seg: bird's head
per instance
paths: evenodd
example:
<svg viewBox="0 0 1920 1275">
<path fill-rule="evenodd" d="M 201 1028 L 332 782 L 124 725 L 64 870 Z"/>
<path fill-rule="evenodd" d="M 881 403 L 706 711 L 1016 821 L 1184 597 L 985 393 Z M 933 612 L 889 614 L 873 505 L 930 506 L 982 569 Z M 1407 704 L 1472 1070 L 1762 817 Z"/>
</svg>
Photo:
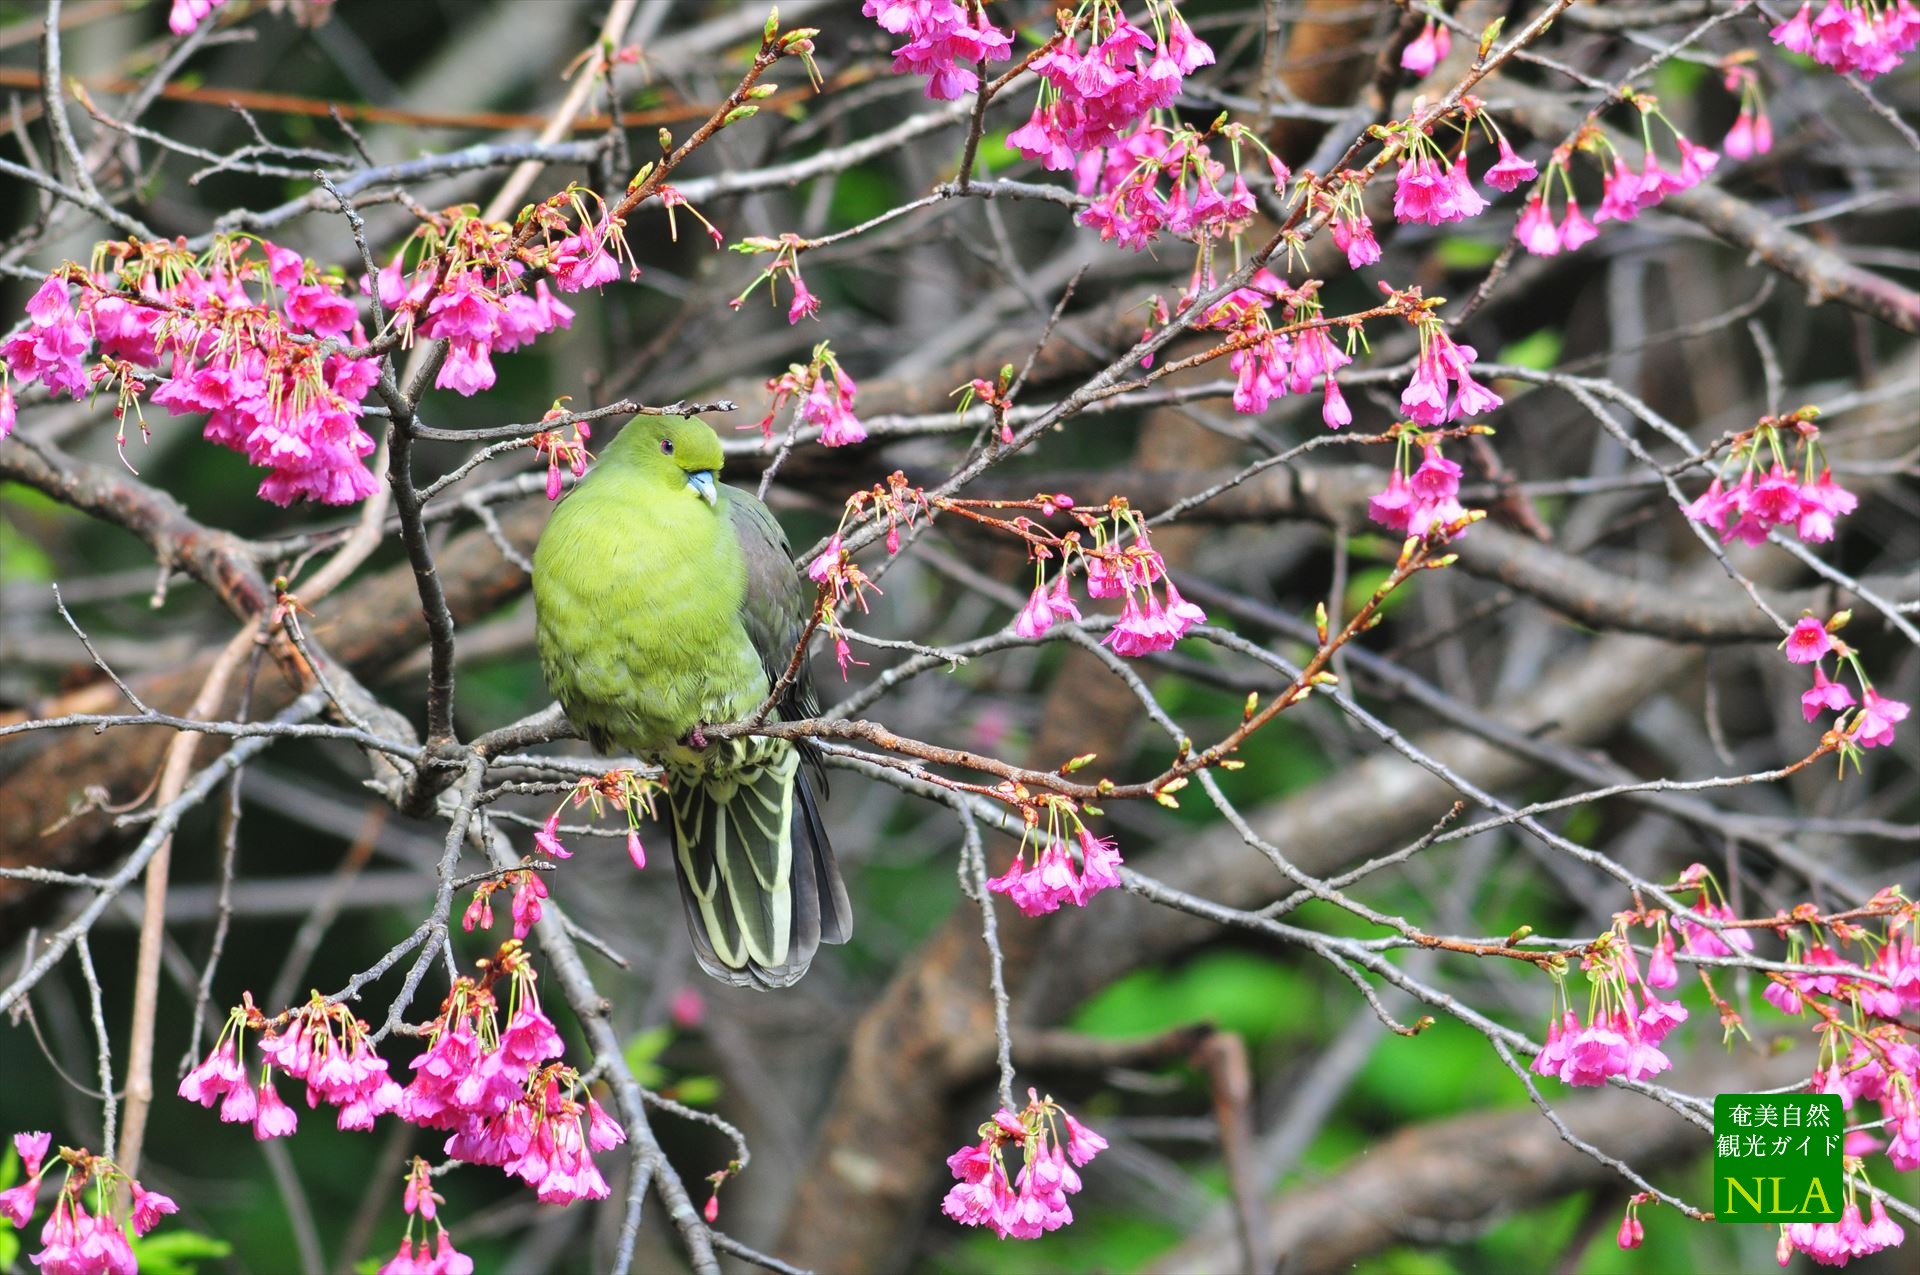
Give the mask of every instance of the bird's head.
<svg viewBox="0 0 1920 1275">
<path fill-rule="evenodd" d="M 694 495 L 714 507 L 718 497 L 718 477 L 724 463 L 720 440 L 709 426 L 697 419 L 677 416 L 640 416 L 631 420 L 601 455 L 601 466 L 617 466 L 635 471 L 659 486 L 662 499 L 675 495 Z"/>
</svg>

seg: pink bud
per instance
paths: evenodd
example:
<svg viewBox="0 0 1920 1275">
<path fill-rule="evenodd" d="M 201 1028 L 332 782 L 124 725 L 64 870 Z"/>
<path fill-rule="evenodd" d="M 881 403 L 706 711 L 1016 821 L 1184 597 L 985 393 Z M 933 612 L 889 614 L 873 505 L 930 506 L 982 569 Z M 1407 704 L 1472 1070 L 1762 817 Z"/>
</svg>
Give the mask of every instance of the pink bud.
<svg viewBox="0 0 1920 1275">
<path fill-rule="evenodd" d="M 719 1212 L 717 1194 L 710 1197 L 705 1206 L 703 1212 L 706 1222 L 710 1224 L 716 1222 Z"/>
<path fill-rule="evenodd" d="M 627 835 L 627 851 L 636 869 L 643 869 L 647 866 L 645 852 L 636 830 L 630 829 Z"/>
<path fill-rule="evenodd" d="M 680 988 L 672 997 L 669 1004 L 669 1014 L 675 1024 L 684 1029 L 696 1028 L 704 1021 L 705 1009 L 704 999 L 699 991 L 692 988 Z"/>
<path fill-rule="evenodd" d="M 562 481 L 560 469 L 557 463 L 550 463 L 546 486 L 546 498 L 550 501 L 557 501 L 562 491 Z"/>
</svg>

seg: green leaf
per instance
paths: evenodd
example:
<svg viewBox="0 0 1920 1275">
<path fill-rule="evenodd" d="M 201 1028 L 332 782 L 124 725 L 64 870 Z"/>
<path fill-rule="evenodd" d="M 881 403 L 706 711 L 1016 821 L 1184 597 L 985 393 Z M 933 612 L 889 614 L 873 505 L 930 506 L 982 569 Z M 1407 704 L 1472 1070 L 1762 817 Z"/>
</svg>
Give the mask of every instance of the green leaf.
<svg viewBox="0 0 1920 1275">
<path fill-rule="evenodd" d="M 1007 143 L 1007 129 L 983 133 L 977 153 L 978 161 L 989 173 L 996 173 L 1027 161 L 1023 155 Z"/>
<path fill-rule="evenodd" d="M 667 1095 L 686 1105 L 700 1107 L 715 1104 L 722 1093 L 722 1083 L 717 1077 L 697 1075 L 680 1079 L 667 1091 Z"/>
<path fill-rule="evenodd" d="M 1540 371 L 1550 370 L 1558 363 L 1564 344 L 1564 338 L 1560 332 L 1550 328 L 1543 328 L 1502 348 L 1497 357 L 1497 362 L 1517 365 Z"/>
<path fill-rule="evenodd" d="M 1480 269 L 1490 265 L 1499 255 L 1501 249 L 1500 245 L 1483 238 L 1467 236 L 1450 236 L 1441 240 L 1437 248 L 1437 258 L 1444 268 L 1458 270 Z"/>
<path fill-rule="evenodd" d="M 231 1243 L 215 1237 L 187 1230 L 167 1229 L 131 1241 L 139 1269 L 147 1275 L 195 1275 L 203 1262 L 227 1258 L 232 1252 Z"/>
<path fill-rule="evenodd" d="M 642 1032 L 630 1039 L 625 1048 L 625 1059 L 636 1080 L 645 1087 L 659 1089 L 666 1082 L 667 1074 L 655 1061 L 673 1039 L 671 1027 L 661 1026 Z"/>
<path fill-rule="evenodd" d="M 1207 1020 L 1256 1042 L 1277 1035 L 1298 1035 L 1313 1018 L 1301 1009 L 1319 1001 L 1309 978 L 1293 967 L 1254 953 L 1221 952 L 1204 955 L 1175 971 L 1141 970 L 1130 974 L 1098 995 L 1075 1016 L 1075 1029 L 1110 1038 L 1158 1033 L 1185 1023 Z"/>
</svg>

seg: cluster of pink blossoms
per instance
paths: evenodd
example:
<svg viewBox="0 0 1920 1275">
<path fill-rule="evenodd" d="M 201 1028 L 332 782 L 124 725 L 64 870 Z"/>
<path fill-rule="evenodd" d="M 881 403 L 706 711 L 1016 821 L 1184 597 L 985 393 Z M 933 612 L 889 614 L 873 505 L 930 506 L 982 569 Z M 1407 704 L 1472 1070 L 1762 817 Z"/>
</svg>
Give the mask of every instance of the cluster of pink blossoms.
<svg viewBox="0 0 1920 1275">
<path fill-rule="evenodd" d="M 1503 398 L 1473 379 L 1470 369 L 1478 355 L 1473 346 L 1455 343 L 1437 318 L 1424 311 L 1416 320 L 1421 346 L 1415 370 L 1399 401 L 1408 420 L 1429 428 L 1493 411 L 1503 404 Z"/>
<path fill-rule="evenodd" d="M 987 19 L 978 0 L 864 0 L 861 11 L 891 34 L 908 36 L 908 42 L 893 51 L 895 74 L 925 74 L 928 78 L 924 95 L 933 100 L 953 100 L 975 91 L 980 81 L 972 67 L 980 63 L 1006 61 L 1011 53 L 1011 37 Z"/>
<path fill-rule="evenodd" d="M 471 1258 L 454 1248 L 451 1236 L 438 1217 L 438 1207 L 445 1200 L 432 1189 L 431 1169 L 423 1158 L 413 1157 L 403 1194 L 403 1206 L 408 1218 L 407 1229 L 395 1255 L 378 1269 L 377 1275 L 473 1275 L 475 1264 Z M 425 1223 L 432 1223 L 436 1239 L 430 1246 L 424 1234 Z M 416 1219 L 422 1224 L 422 1234 L 416 1245 L 413 1233 Z"/>
<path fill-rule="evenodd" d="M 1052 914 L 1065 902 L 1082 907 L 1098 892 L 1121 885 L 1118 869 L 1123 861 L 1112 838 L 1096 838 L 1073 812 L 1055 803 L 1047 803 L 1048 827 L 1043 835 L 1038 831 L 1037 816 L 1032 816 L 1020 849 L 1004 873 L 985 882 L 990 891 L 1007 895 L 1025 916 Z M 1066 825 L 1071 824 L 1079 852 L 1070 849 Z M 1029 846 L 1033 847 L 1030 864 L 1028 860 Z"/>
<path fill-rule="evenodd" d="M 1677 893 L 1699 892 L 1689 911 L 1673 918 L 1673 928 L 1679 932 L 1683 949 L 1690 954 L 1708 957 L 1729 957 L 1739 953 L 1751 954 L 1754 950 L 1753 937 L 1743 928 L 1714 929 L 1690 918 L 1695 916 L 1721 925 L 1737 919 L 1725 902 L 1717 881 L 1703 864 L 1693 862 L 1679 876 Z M 1673 950 L 1671 939 L 1664 929 L 1654 957 L 1663 969 L 1672 964 Z"/>
<path fill-rule="evenodd" d="M 1087 152 L 1075 164 L 1077 192 L 1095 197 L 1094 203 L 1075 215 L 1077 223 L 1097 230 L 1103 240 L 1137 252 L 1146 250 L 1163 232 L 1198 244 L 1240 234 L 1250 225 L 1258 207 L 1251 189 L 1239 166 L 1242 143 L 1266 149 L 1252 133 L 1239 124 L 1228 124 L 1219 131 L 1232 145 L 1235 172 L 1228 182 L 1226 166 L 1214 158 L 1203 135 L 1190 127 L 1144 122 L 1130 135 L 1106 147 Z M 1285 190 L 1288 169 L 1268 151 L 1265 157 L 1277 190 Z"/>
<path fill-rule="evenodd" d="M 553 1024 L 540 1009 L 531 965 L 517 941 L 504 945 L 482 983 L 462 977 L 450 993 L 431 1032 L 429 1048 L 409 1064 L 416 1073 L 395 1107 L 399 1117 L 422 1127 L 451 1131 L 444 1152 L 454 1159 L 499 1167 L 533 1187 L 543 1204 L 605 1198 L 609 1188 L 589 1153 L 624 1143 L 626 1131 L 588 1094 L 582 1102 L 578 1072 L 557 1062 L 565 1047 Z M 502 976 L 509 981 L 507 1022 L 502 1029 L 493 987 Z"/>
<path fill-rule="evenodd" d="M 1327 427 L 1337 429 L 1352 421 L 1352 413 L 1334 377 L 1335 371 L 1353 361 L 1350 353 L 1333 342 L 1327 326 L 1316 326 L 1323 314 L 1318 281 L 1309 281 L 1297 289 L 1262 268 L 1244 285 L 1220 300 L 1196 326 L 1229 332 L 1237 341 L 1228 363 L 1237 377 L 1232 401 L 1236 410 L 1247 415 L 1263 412 L 1277 397 L 1310 392 L 1315 377 L 1322 378 L 1322 418 Z M 1212 288 L 1210 276 L 1196 279 L 1179 306 L 1185 310 L 1198 292 Z M 1277 300 L 1281 306 L 1279 320 L 1290 332 L 1276 332 L 1270 309 Z"/>
<path fill-rule="evenodd" d="M 1697 186 L 1717 166 L 1720 154 L 1685 137 L 1660 110 L 1656 98 L 1636 94 L 1631 102 L 1644 116 L 1660 122 L 1671 134 L 1680 158 L 1674 168 L 1668 168 L 1652 145 L 1649 125 L 1642 163 L 1635 169 L 1597 126 L 1587 129 L 1575 143 L 1555 149 L 1537 188 L 1529 197 L 1515 230 L 1524 249 L 1543 257 L 1577 249 L 1598 236 L 1598 224 L 1610 221 L 1630 222 L 1671 194 Z M 1575 149 L 1593 153 L 1603 169 L 1602 199 L 1590 222 L 1582 212 L 1573 188 L 1570 157 Z M 1556 223 L 1552 211 L 1552 197 L 1556 185 L 1564 192 L 1568 206 L 1563 220 Z M 1743 141 L 1755 146 L 1757 140 L 1748 135 Z"/>
<path fill-rule="evenodd" d="M 375 481 L 363 463 L 375 443 L 359 426 L 363 401 L 379 376 L 375 359 L 351 357 L 339 347 L 346 341 L 365 343 L 357 312 L 337 279 L 319 273 L 293 251 L 260 241 L 264 260 L 251 254 L 256 240 L 225 238 L 201 258 L 174 244 L 129 242 L 104 245 L 94 271 L 69 265 L 49 278 L 28 303 L 29 326 L 9 337 L 0 348 L 11 374 L 78 398 L 97 388 L 117 391 L 121 421 L 144 393 L 176 415 L 206 413 L 205 437 L 269 470 L 259 496 L 282 506 L 302 497 L 330 504 L 353 504 L 374 491 Z M 248 283 L 262 288 L 260 299 L 248 292 Z M 68 291 L 78 283 L 77 303 Z"/>
<path fill-rule="evenodd" d="M 0 1217 L 24 1231 L 35 1211 L 45 1172 L 58 1165 L 67 1173 L 40 1236 L 41 1250 L 30 1255 L 31 1263 L 45 1275 L 135 1275 L 138 1265 L 124 1230 L 130 1221 L 135 1235 L 144 1236 L 166 1215 L 177 1212 L 177 1204 L 164 1194 L 148 1190 L 121 1171 L 105 1156 L 93 1156 L 84 1149 L 61 1147 L 51 1163 L 46 1162 L 52 1136 L 47 1132 L 13 1134 L 13 1144 L 21 1159 L 25 1176 L 21 1183 L 0 1193 Z M 113 1216 L 114 1200 L 123 1187 L 130 1193 L 130 1213 L 124 1221 Z M 92 1187 L 93 1207 L 91 1213 L 84 1202 L 88 1187 Z"/>
<path fill-rule="evenodd" d="M 1813 1092 L 1837 1095 L 1846 1111 L 1863 1102 L 1878 1103 L 1885 1140 L 1866 1129 L 1854 1128 L 1846 1134 L 1847 1202 L 1838 1222 L 1783 1226 L 1777 1253 L 1783 1266 L 1796 1250 L 1824 1265 L 1837 1265 L 1902 1243 L 1905 1231 L 1888 1217 L 1877 1196 L 1862 1213 L 1857 1187 L 1867 1181 L 1865 1157 L 1883 1148 L 1892 1168 L 1905 1172 L 1920 1168 L 1920 1051 L 1915 1048 L 1905 1019 L 1920 1007 L 1920 950 L 1913 935 L 1920 910 L 1893 891 L 1883 891 L 1868 907 L 1893 906 L 1882 934 L 1845 920 L 1829 919 L 1825 926 L 1809 906 L 1775 918 L 1788 941 L 1786 961 L 1830 971 L 1818 974 L 1771 973 L 1763 995 L 1781 1013 L 1797 1018 L 1815 1001 L 1820 1009 L 1812 1028 L 1820 1038 L 1810 1087 Z M 1839 949 L 1856 945 L 1863 950 L 1860 960 L 1847 959 Z"/>
<path fill-rule="evenodd" d="M 1194 626 L 1206 622 L 1205 610 L 1182 597 L 1166 572 L 1164 560 L 1153 548 L 1145 528 L 1129 511 L 1116 516 L 1115 545 L 1110 548 L 1103 524 L 1096 524 L 1096 545 L 1083 549 L 1075 536 L 1066 552 L 1077 552 L 1084 563 L 1088 597 L 1100 600 L 1123 599 L 1122 615 L 1103 642 L 1121 656 L 1136 657 L 1168 650 Z M 1018 637 L 1039 638 L 1058 622 L 1079 622 L 1080 612 L 1069 591 L 1069 573 L 1062 569 L 1049 587 L 1043 566 L 1037 564 L 1038 582 L 1013 624 Z M 1125 548 L 1116 547 L 1121 525 L 1129 526 L 1134 538 Z"/>
<path fill-rule="evenodd" d="M 176 35 L 187 35 L 211 14 L 214 9 L 225 3 L 225 0 L 172 0 L 169 16 L 169 29 Z"/>
<path fill-rule="evenodd" d="M 1781 1013 L 1796 1018 L 1818 1001 L 1813 1029 L 1820 1039 L 1811 1078 L 1812 1092 L 1836 1094 L 1849 1112 L 1861 1101 L 1879 1104 L 1888 1141 L 1859 1130 L 1849 1135 L 1847 1154 L 1865 1155 L 1883 1147 L 1893 1168 L 1904 1172 L 1920 1168 L 1920 1049 L 1914 1046 L 1906 1018 L 1920 1008 L 1920 949 L 1914 935 L 1920 909 L 1887 890 L 1873 902 L 1894 907 L 1881 934 L 1847 920 L 1821 921 L 1809 908 L 1776 917 L 1777 930 L 1787 938 L 1787 962 L 1820 968 L 1820 974 L 1770 973 L 1763 995 Z M 1847 946 L 1861 949 L 1858 959 L 1841 954 Z"/>
<path fill-rule="evenodd" d="M 1719 531 L 1723 544 L 1737 540 L 1750 545 L 1763 544 L 1774 527 L 1790 527 L 1804 543 L 1825 543 L 1834 537 L 1835 519 L 1854 512 L 1858 498 L 1835 482 L 1818 443 L 1819 430 L 1812 422 L 1818 410 L 1809 407 L 1780 418 L 1768 417 L 1735 441 L 1723 468 L 1700 497 L 1685 507 L 1687 517 Z M 1791 469 L 1787 464 L 1786 445 L 1789 438 L 1802 455 Z M 1734 466 L 1740 466 L 1740 478 L 1729 488 L 1725 478 Z M 1770 458 L 1771 468 L 1762 469 Z"/>
<path fill-rule="evenodd" d="M 325 1101 L 337 1107 L 339 1129 L 369 1130 L 378 1116 L 391 1113 L 414 1125 L 451 1132 L 444 1150 L 453 1159 L 499 1167 L 532 1186 L 543 1204 L 605 1198 L 609 1189 L 588 1152 L 609 1149 L 625 1140 L 625 1131 L 583 1089 L 578 1071 L 557 1062 L 565 1046 L 551 1021 L 541 1012 L 530 962 L 518 940 L 509 940 L 489 963 L 483 980 L 458 979 L 430 1033 L 430 1044 L 410 1065 L 415 1077 L 404 1088 L 389 1076 L 387 1064 L 372 1048 L 365 1023 L 320 996 L 289 1012 L 277 1026 L 246 1000 L 233 1014 L 210 1055 L 182 1081 L 179 1096 L 209 1107 L 219 1100 L 223 1122 L 252 1122 L 257 1140 L 294 1133 L 297 1114 L 279 1098 L 271 1079 L 275 1067 L 306 1082 L 309 1108 Z M 264 1032 L 259 1048 L 267 1064 L 257 1091 L 249 1080 L 237 1044 L 249 1029 Z M 494 987 L 504 980 L 510 987 L 506 1026 L 500 1026 Z"/>
<path fill-rule="evenodd" d="M 510 256 L 511 228 L 468 215 L 457 217 L 446 231 L 425 227 L 400 247 L 372 281 L 362 279 L 361 290 L 373 292 L 386 312 L 388 330 L 400 333 L 404 345 L 417 337 L 448 341 L 448 353 L 437 374 L 434 385 L 468 396 L 490 389 L 496 381 L 491 354 L 513 351 L 552 331 L 570 327 L 575 311 L 554 297 L 544 277 L 528 288 L 521 281 L 528 267 Z M 548 279 L 563 291 L 575 291 L 619 278 L 620 268 L 602 233 L 582 231 L 567 237 L 547 250 Z M 417 263 L 409 274 L 405 261 L 414 254 Z"/>
<path fill-rule="evenodd" d="M 1840 73 L 1854 73 L 1868 80 L 1896 69 L 1920 40 L 1920 11 L 1908 0 L 1829 0 L 1816 16 L 1810 2 L 1803 2 L 1792 18 L 1772 28 L 1769 35 L 1777 45 L 1811 57 Z"/>
<path fill-rule="evenodd" d="M 309 1003 L 289 1011 L 285 1025 L 277 1030 L 253 1007 L 250 998 L 233 1011 L 211 1053 L 180 1082 L 179 1097 L 211 1108 L 219 1101 L 222 1122 L 251 1124 L 256 1141 L 290 1135 L 297 1129 L 297 1112 L 281 1099 L 272 1078 L 275 1068 L 306 1084 L 307 1105 L 311 1110 L 324 1101 L 337 1108 L 337 1128 L 361 1132 L 373 1127 L 376 1117 L 394 1111 L 403 1093 L 370 1043 L 367 1026 L 341 1004 L 327 1002 L 316 995 Z M 258 1048 L 266 1062 L 257 1089 L 250 1080 L 243 1059 L 245 1034 L 249 1029 L 263 1032 Z"/>
<path fill-rule="evenodd" d="M 1549 1023 L 1546 1046 L 1533 1060 L 1531 1071 L 1576 1086 L 1599 1086 L 1615 1075 L 1636 1081 L 1666 1071 L 1672 1064 L 1658 1046 L 1673 1028 L 1688 1018 L 1688 1011 L 1676 1001 L 1665 1001 L 1656 996 L 1654 988 L 1672 988 L 1678 980 L 1668 945 L 1666 961 L 1652 963 L 1644 977 L 1626 933 L 1630 918 L 1616 918 L 1613 941 L 1584 956 L 1581 963 L 1592 985 L 1587 1021 L 1583 1024 L 1569 1002 Z M 1566 998 L 1565 983 L 1556 982 L 1556 996 Z"/>
<path fill-rule="evenodd" d="M 1152 34 L 1128 21 L 1116 0 L 1093 0 L 1079 9 L 1062 38 L 1033 61 L 1032 69 L 1042 81 L 1041 97 L 1026 123 L 1008 135 L 1008 144 L 1053 172 L 1074 169 L 1082 156 L 1119 142 L 1137 129 L 1153 112 L 1172 107 L 1187 74 L 1216 60 L 1210 45 L 1196 36 L 1170 0 L 1147 0 Z"/>
<path fill-rule="evenodd" d="M 853 410 L 858 385 L 846 374 L 826 341 L 815 346 L 808 364 L 792 364 L 780 376 L 768 379 L 766 386 L 773 395 L 768 411 L 756 425 L 768 440 L 772 440 L 776 416 L 789 400 L 798 397 L 801 422 L 819 428 L 821 443 L 832 448 L 863 442 L 869 436 Z"/>
<path fill-rule="evenodd" d="M 1759 77 L 1752 67 L 1729 62 L 1725 67 L 1723 84 L 1727 91 L 1740 93 L 1740 105 L 1734 122 L 1721 143 L 1720 150 L 1727 158 L 1742 161 L 1770 152 L 1773 142 L 1772 128 L 1759 87 Z"/>
<path fill-rule="evenodd" d="M 1901 1245 L 1905 1230 L 1889 1217 L 1879 1197 L 1870 1198 L 1870 1216 L 1863 1218 L 1858 1201 L 1857 1176 L 1849 1173 L 1846 1180 L 1848 1198 L 1839 1221 L 1828 1223 L 1795 1223 L 1783 1225 L 1775 1256 L 1781 1266 L 1787 1266 L 1795 1250 L 1805 1254 L 1821 1265 L 1844 1266 L 1849 1260 Z"/>
<path fill-rule="evenodd" d="M 1819 1038 L 1808 1089 L 1839 1096 L 1844 1110 L 1852 1111 L 1859 1102 L 1879 1103 L 1882 1138 L 1866 1128 L 1850 1128 L 1844 1144 L 1850 1175 L 1865 1176 L 1862 1158 L 1884 1148 L 1892 1168 L 1904 1172 L 1920 1168 L 1920 1051 L 1912 1040 L 1911 1016 L 1920 1008 L 1920 907 L 1889 887 L 1846 916 L 1824 917 L 1809 903 L 1775 913 L 1764 927 L 1786 942 L 1785 963 L 1813 968 L 1814 972 L 1768 972 L 1762 996 L 1781 1014 L 1798 1018 L 1813 1008 L 1812 1029 Z M 1671 924 L 1688 952 L 1705 958 L 1754 954 L 1753 924 L 1740 925 L 1709 870 L 1695 862 L 1683 871 L 1675 888 L 1680 893 L 1698 892 L 1696 900 Z M 1853 1186 L 1849 1178 L 1849 1211 L 1840 1221 L 1792 1230 L 1782 1241 L 1782 1260 L 1795 1247 L 1830 1265 L 1900 1242 L 1901 1234 L 1874 1205 L 1867 1220 L 1852 1206 Z M 1648 986 L 1671 986 L 1674 967 L 1672 934 L 1663 926 L 1645 977 Z M 1884 918 L 1884 929 L 1877 931 L 1859 921 L 1872 916 Z M 1647 923 L 1661 923 L 1657 913 Z"/>
<path fill-rule="evenodd" d="M 1475 217 L 1489 205 L 1474 186 L 1468 166 L 1467 149 L 1477 122 L 1497 144 L 1497 158 L 1484 175 L 1490 186 L 1507 193 L 1536 178 L 1537 169 L 1533 162 L 1519 156 L 1476 98 L 1464 98 L 1459 150 L 1449 159 L 1447 151 L 1426 132 L 1402 126 L 1396 144 L 1400 157 L 1395 184 L 1394 213 L 1398 222 L 1440 225 Z M 1346 216 L 1351 237 L 1353 222 L 1366 220 L 1360 211 L 1356 189 Z M 1357 188 L 1360 178 L 1352 173 L 1345 184 Z"/>
<path fill-rule="evenodd" d="M 1443 456 L 1436 440 L 1421 443 L 1422 462 L 1409 473 L 1406 469 L 1410 452 L 1404 437 L 1399 452 L 1400 459 L 1391 473 L 1387 488 L 1369 499 L 1369 519 L 1405 537 L 1424 537 L 1433 532 L 1448 530 L 1474 516 L 1458 499 L 1461 466 Z"/>
<path fill-rule="evenodd" d="M 962 1225 L 990 1227 L 999 1238 L 1030 1239 L 1072 1223 L 1072 1211 L 1066 1197 L 1081 1190 L 1078 1171 L 1109 1145 L 1104 1138 L 1081 1123 L 1050 1097 L 1042 1098 L 1031 1088 L 1029 1104 L 1017 1113 L 1004 1107 L 979 1128 L 980 1141 L 957 1150 L 947 1161 L 958 1183 L 946 1195 L 941 1211 Z M 1017 1144 L 1024 1160 L 1016 1177 L 1008 1170 L 1008 1150 Z"/>
<path fill-rule="evenodd" d="M 1843 718 L 1835 727 L 1845 733 L 1844 749 L 1892 745 L 1896 726 L 1909 716 L 1910 706 L 1879 693 L 1867 678 L 1856 652 L 1836 636 L 1851 614 L 1843 611 L 1824 622 L 1808 614 L 1797 621 L 1782 644 L 1790 663 L 1814 664 L 1814 684 L 1801 698 L 1803 717 L 1811 723 L 1824 711 L 1842 712 Z M 1850 668 L 1862 690 L 1859 701 L 1838 679 L 1829 679 L 1824 671 L 1824 659 L 1830 653 L 1836 656 L 1836 674 Z M 1843 714 L 1858 703 L 1859 711 L 1849 723 Z"/>
<path fill-rule="evenodd" d="M 605 802 L 610 801 L 628 820 L 626 847 L 631 862 L 638 871 L 646 869 L 646 853 L 637 830 L 641 813 L 654 818 L 654 798 L 660 790 L 659 781 L 639 775 L 636 771 L 622 769 L 580 780 L 534 836 L 537 851 L 563 861 L 573 856 L 559 840 L 559 821 L 569 801 L 576 807 L 592 803 L 595 817 L 602 815 Z M 483 909 L 478 915 L 480 928 L 491 928 L 491 909 L 485 905 L 488 891 L 509 887 L 518 874 L 511 872 L 476 888 L 475 898 L 468 908 L 468 916 L 474 916 L 476 907 Z M 514 908 L 517 940 L 526 937 L 518 919 L 523 909 L 533 913 L 527 923 L 527 931 L 539 916 L 538 904 L 520 904 L 519 892 L 529 888 L 523 883 L 517 887 Z M 546 897 L 543 886 L 537 897 Z"/>
</svg>

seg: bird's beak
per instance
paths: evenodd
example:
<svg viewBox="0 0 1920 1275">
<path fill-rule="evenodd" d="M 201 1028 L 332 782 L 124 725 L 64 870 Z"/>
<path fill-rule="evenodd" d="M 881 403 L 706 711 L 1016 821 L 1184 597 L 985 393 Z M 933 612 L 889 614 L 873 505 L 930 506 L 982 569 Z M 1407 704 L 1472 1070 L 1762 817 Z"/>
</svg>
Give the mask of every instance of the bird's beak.
<svg viewBox="0 0 1920 1275">
<path fill-rule="evenodd" d="M 714 471 L 709 470 L 691 471 L 687 476 L 687 484 L 699 494 L 711 508 L 717 505 L 717 485 Z"/>
</svg>

